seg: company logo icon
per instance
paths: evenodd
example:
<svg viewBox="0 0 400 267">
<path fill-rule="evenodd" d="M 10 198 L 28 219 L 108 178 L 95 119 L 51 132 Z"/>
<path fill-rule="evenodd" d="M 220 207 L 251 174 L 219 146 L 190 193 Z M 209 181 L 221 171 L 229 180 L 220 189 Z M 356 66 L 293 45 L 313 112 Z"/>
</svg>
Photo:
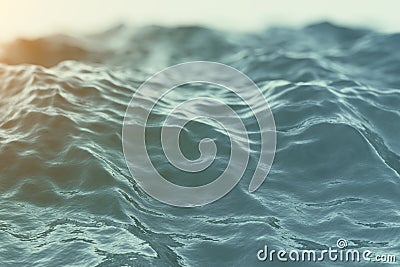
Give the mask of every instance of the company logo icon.
<svg viewBox="0 0 400 267">
<path fill-rule="evenodd" d="M 348 243 L 346 239 L 340 238 L 337 240 L 337 244 L 336 244 L 339 249 L 343 249 L 348 247 Z"/>
<path fill-rule="evenodd" d="M 122 144 L 126 162 L 130 172 L 137 183 L 147 194 L 160 201 L 174 206 L 185 207 L 201 206 L 216 201 L 232 190 L 240 180 L 248 167 L 250 155 L 250 144 L 251 140 L 241 117 L 232 106 L 215 97 L 189 97 L 170 109 L 162 125 L 161 134 L 161 144 L 163 152 L 171 167 L 176 168 L 188 174 L 197 173 L 211 167 L 217 156 L 217 146 L 214 139 L 204 138 L 197 144 L 200 155 L 197 159 L 188 159 L 181 150 L 180 135 L 187 124 L 193 121 L 204 119 L 213 120 L 225 130 L 230 142 L 230 150 L 229 161 L 226 167 L 216 179 L 209 183 L 197 186 L 185 186 L 174 183 L 163 177 L 154 165 L 148 151 L 147 131 L 150 127 L 150 119 L 156 105 L 161 102 L 166 95 L 180 86 L 195 83 L 203 83 L 216 86 L 233 94 L 244 102 L 252 115 L 253 121 L 257 123 L 259 131 L 259 141 L 258 162 L 249 185 L 249 192 L 256 191 L 266 178 L 270 170 L 275 153 L 276 143 L 276 131 L 273 115 L 261 91 L 251 79 L 241 72 L 229 66 L 220 63 L 203 61 L 196 61 L 175 65 L 155 74 L 143 83 L 137 90 L 130 101 L 125 115 L 122 132 Z"/>
</svg>

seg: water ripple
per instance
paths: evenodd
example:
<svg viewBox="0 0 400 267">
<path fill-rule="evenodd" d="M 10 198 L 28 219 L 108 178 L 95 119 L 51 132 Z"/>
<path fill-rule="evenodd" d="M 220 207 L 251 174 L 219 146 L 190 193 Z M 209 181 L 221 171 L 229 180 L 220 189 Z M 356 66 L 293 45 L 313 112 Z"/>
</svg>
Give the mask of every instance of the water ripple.
<svg viewBox="0 0 400 267">
<path fill-rule="evenodd" d="M 2 266 L 28 265 L 141 266 L 255 265 L 257 261 L 255 252 L 266 244 L 275 248 L 308 248 L 323 249 L 334 245 L 339 237 L 347 239 L 352 248 L 370 248 L 389 253 L 399 247 L 400 144 L 397 139 L 400 128 L 399 34 L 385 34 L 369 30 L 341 27 L 328 23 L 319 23 L 301 29 L 273 28 L 256 33 L 228 33 L 201 27 L 165 27 L 153 26 L 133 29 L 121 26 L 100 34 L 83 37 L 50 36 L 32 40 L 17 40 L 4 47 L 0 60 L 0 227 Z M 177 208 L 164 205 L 146 195 L 135 183 L 125 164 L 121 142 L 121 128 L 126 108 L 136 88 L 152 74 L 167 66 L 190 60 L 211 60 L 229 64 L 245 73 L 259 85 L 268 101 L 275 117 L 278 141 L 276 157 L 268 178 L 255 194 L 248 194 L 247 186 L 257 162 L 260 131 L 246 105 L 234 96 L 204 84 L 195 84 L 163 99 L 151 115 L 149 150 L 158 170 L 167 172 L 172 179 L 183 179 L 180 173 L 173 171 L 161 153 L 158 137 L 167 111 L 181 101 L 196 95 L 213 97 L 225 100 L 242 117 L 251 137 L 250 147 L 252 154 L 243 181 L 229 194 L 214 204 L 190 209 Z M 198 158 L 197 144 L 201 134 L 211 135 L 219 147 L 216 168 L 200 179 L 208 179 L 218 175 L 228 160 L 229 151 L 226 132 L 210 121 L 200 121 L 191 124 L 181 133 L 188 157 Z M 135 109 L 143 114 L 146 101 L 153 101 L 152 96 L 141 96 Z M 193 106 L 194 113 L 203 107 Z M 265 108 L 259 103 L 257 110 Z"/>
</svg>

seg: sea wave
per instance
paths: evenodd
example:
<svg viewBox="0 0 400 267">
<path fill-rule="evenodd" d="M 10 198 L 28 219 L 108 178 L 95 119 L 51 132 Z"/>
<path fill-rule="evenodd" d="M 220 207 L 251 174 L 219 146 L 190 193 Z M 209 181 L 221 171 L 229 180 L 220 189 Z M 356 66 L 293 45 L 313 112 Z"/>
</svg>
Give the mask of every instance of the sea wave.
<svg viewBox="0 0 400 267">
<path fill-rule="evenodd" d="M 0 237 L 3 242 L 0 246 L 2 266 L 32 265 L 118 266 L 257 265 L 256 251 L 266 244 L 272 247 L 317 249 L 333 246 L 339 237 L 347 239 L 352 247 L 373 249 L 377 253 L 394 253 L 400 250 L 399 198 L 400 190 L 400 144 L 397 139 L 400 128 L 400 65 L 400 34 L 386 34 L 367 29 L 346 28 L 328 23 L 318 23 L 301 29 L 272 28 L 256 33 L 234 33 L 199 27 L 171 27 L 151 26 L 139 28 L 120 26 L 99 34 L 76 37 L 60 35 L 44 37 L 36 40 L 18 40 L 3 47 L 0 63 Z M 217 202 L 206 206 L 188 209 L 167 206 L 149 197 L 137 185 L 127 169 L 122 151 L 121 130 L 127 105 L 138 87 L 155 72 L 174 64 L 195 60 L 211 60 L 231 65 L 252 78 L 261 89 L 274 114 L 277 131 L 277 149 L 274 163 L 267 179 L 255 194 L 246 191 L 257 161 L 252 159 L 243 179 L 233 191 Z M 259 146 L 258 132 L 244 105 L 223 92 L 218 95 L 206 85 L 196 85 L 161 103 L 149 130 L 158 133 L 161 129 L 166 110 L 196 92 L 230 101 L 252 131 L 252 150 Z M 202 121 L 188 126 L 182 137 L 187 147 L 195 147 L 202 133 L 213 135 L 219 144 L 218 165 L 206 174 L 218 176 L 227 160 L 226 134 L 213 125 Z M 180 183 L 185 183 L 161 155 L 159 141 L 154 133 L 148 144 L 160 171 L 165 172 Z M 194 158 L 199 154 L 188 148 L 184 153 Z"/>
</svg>

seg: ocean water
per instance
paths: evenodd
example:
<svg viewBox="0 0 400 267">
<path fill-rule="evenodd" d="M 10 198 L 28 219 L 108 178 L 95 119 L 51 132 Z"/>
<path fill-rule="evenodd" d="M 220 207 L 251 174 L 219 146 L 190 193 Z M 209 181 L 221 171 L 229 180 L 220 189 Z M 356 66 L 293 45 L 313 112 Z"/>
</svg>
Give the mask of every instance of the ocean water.
<svg viewBox="0 0 400 267">
<path fill-rule="evenodd" d="M 272 249 L 325 249 L 336 246 L 338 238 L 346 239 L 350 248 L 362 250 L 368 249 L 378 254 L 395 254 L 400 262 L 400 49 L 400 34 L 389 34 L 367 29 L 347 28 L 324 22 L 297 29 L 279 27 L 253 33 L 224 32 L 213 29 L 192 26 L 171 28 L 155 26 L 136 28 L 120 26 L 101 33 L 87 36 L 49 36 L 34 40 L 19 39 L 0 48 L 0 266 L 392 266 L 397 264 L 338 262 L 301 263 L 259 262 L 256 252 L 266 245 Z M 248 193 L 249 181 L 256 165 L 259 129 L 255 126 L 246 106 L 233 98 L 203 84 L 187 86 L 165 100 L 154 116 L 147 145 L 158 169 L 177 183 L 194 186 L 208 182 L 223 171 L 229 156 L 229 148 L 226 133 L 210 122 L 194 122 L 186 127 L 182 135 L 183 153 L 194 159 L 199 156 L 196 146 L 203 136 L 212 136 L 218 145 L 218 165 L 192 180 L 184 178 L 162 156 L 158 136 L 168 109 L 197 94 L 228 101 L 242 117 L 250 132 L 252 156 L 244 177 L 230 193 L 214 203 L 200 207 L 180 208 L 164 204 L 147 195 L 137 184 L 129 172 L 123 156 L 121 134 L 126 108 L 137 88 L 154 73 L 175 64 L 195 60 L 208 60 L 227 64 L 245 73 L 261 88 L 275 118 L 277 143 L 275 159 L 267 179 L 255 193 Z"/>
</svg>

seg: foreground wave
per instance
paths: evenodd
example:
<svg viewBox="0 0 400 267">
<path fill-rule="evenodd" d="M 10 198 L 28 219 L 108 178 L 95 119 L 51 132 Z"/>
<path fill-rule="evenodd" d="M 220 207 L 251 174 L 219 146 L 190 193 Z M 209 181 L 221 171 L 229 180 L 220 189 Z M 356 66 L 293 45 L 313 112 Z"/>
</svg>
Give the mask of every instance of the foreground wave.
<svg viewBox="0 0 400 267">
<path fill-rule="evenodd" d="M 65 36 L 52 36 L 34 40 L 18 40 L 2 48 L 0 71 L 0 231 L 1 266 L 34 265 L 118 266 L 257 265 L 256 252 L 265 245 L 276 248 L 323 249 L 335 245 L 338 238 L 345 238 L 353 248 L 368 248 L 377 253 L 397 253 L 400 249 L 399 199 L 400 189 L 400 144 L 397 139 L 400 128 L 400 65 L 400 34 L 385 34 L 365 29 L 344 28 L 327 23 L 320 23 L 300 29 L 276 28 L 253 34 L 228 33 L 200 27 L 165 28 L 156 26 L 133 29 L 121 26 L 100 34 L 76 38 Z M 212 60 L 231 65 L 252 78 L 262 90 L 273 112 L 277 129 L 277 148 L 275 160 L 267 181 L 252 195 L 247 188 L 257 162 L 256 152 L 242 180 L 233 191 L 214 204 L 188 209 L 167 206 L 149 197 L 136 185 L 125 164 L 121 142 L 121 130 L 126 108 L 135 90 L 153 73 L 173 64 L 195 60 Z M 215 96 L 215 90 L 205 85 L 188 86 L 161 102 L 149 130 L 148 148 L 159 171 L 167 175 L 176 183 L 195 185 L 221 173 L 227 163 L 229 152 L 224 131 L 207 121 L 195 122 L 186 128 L 182 135 L 187 157 L 195 159 L 200 154 L 192 149 L 204 135 L 213 137 L 218 147 L 218 163 L 202 177 L 188 181 L 172 170 L 161 153 L 159 136 L 166 110 L 197 94 L 225 99 L 242 115 L 245 125 L 253 134 L 252 150 L 257 151 L 259 130 L 243 104 L 225 93 Z M 361 266 L 358 262 L 348 266 Z"/>
</svg>

